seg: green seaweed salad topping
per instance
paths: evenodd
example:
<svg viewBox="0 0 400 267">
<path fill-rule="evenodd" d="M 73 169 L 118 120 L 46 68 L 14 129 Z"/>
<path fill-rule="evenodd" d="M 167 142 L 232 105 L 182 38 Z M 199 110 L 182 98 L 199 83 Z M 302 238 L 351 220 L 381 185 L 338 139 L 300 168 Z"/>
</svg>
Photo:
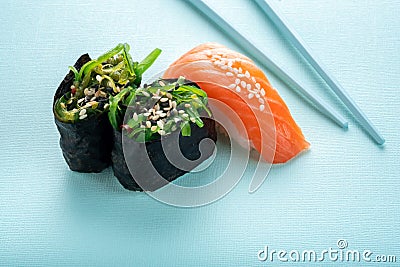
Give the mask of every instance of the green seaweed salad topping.
<svg viewBox="0 0 400 267">
<path fill-rule="evenodd" d="M 108 112 L 109 119 L 114 128 L 118 129 L 125 113 L 123 109 L 130 102 L 141 82 L 143 73 L 150 67 L 161 53 L 161 49 L 154 49 L 142 62 L 134 62 L 129 52 L 130 48 L 128 44 L 119 44 L 114 48 L 99 57 L 84 64 L 80 70 L 78 70 L 72 66 L 68 67 L 74 74 L 74 80 L 70 91 L 57 100 L 54 108 L 57 119 L 63 122 L 70 123 L 86 120 L 91 117 L 99 115 L 104 112 Z"/>
<path fill-rule="evenodd" d="M 206 93 L 192 83 L 188 83 L 183 76 L 178 79 L 172 80 L 166 80 L 160 79 L 148 86 L 146 85 L 136 90 L 135 96 L 129 106 L 129 114 L 125 120 L 125 124 L 122 127 L 130 138 L 141 142 L 154 140 L 180 129 L 182 136 L 191 136 L 191 124 L 195 124 L 200 128 L 205 125 L 201 117 L 206 115 L 211 116 L 211 113 L 207 106 L 208 99 Z"/>
</svg>

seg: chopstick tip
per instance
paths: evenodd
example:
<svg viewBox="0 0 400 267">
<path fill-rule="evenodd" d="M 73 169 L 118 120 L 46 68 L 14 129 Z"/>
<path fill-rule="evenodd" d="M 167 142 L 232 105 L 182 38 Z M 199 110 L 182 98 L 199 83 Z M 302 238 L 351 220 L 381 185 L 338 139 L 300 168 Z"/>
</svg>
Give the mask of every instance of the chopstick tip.
<svg viewBox="0 0 400 267">
<path fill-rule="evenodd" d="M 383 146 L 385 143 L 385 139 L 381 137 L 380 139 L 376 141 L 379 146 Z"/>
</svg>

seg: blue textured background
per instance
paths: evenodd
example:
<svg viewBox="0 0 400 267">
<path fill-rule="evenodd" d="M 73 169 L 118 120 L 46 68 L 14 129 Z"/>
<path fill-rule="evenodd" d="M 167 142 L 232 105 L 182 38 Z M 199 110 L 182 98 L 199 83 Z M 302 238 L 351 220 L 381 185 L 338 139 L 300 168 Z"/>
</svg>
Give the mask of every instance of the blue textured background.
<svg viewBox="0 0 400 267">
<path fill-rule="evenodd" d="M 135 58 L 143 58 L 153 47 L 160 47 L 164 51 L 152 73 L 159 72 L 180 55 L 201 42 L 215 41 L 238 48 L 181 0 L 159 1 L 25 1 L 0 1 L 0 65 L 1 83 L 0 171 L 0 265 L 36 266 L 125 266 L 272 266 L 270 262 L 257 261 L 257 251 L 268 245 L 272 249 L 321 249 L 335 247 L 339 238 L 345 238 L 352 249 L 370 249 L 376 253 L 396 255 L 400 263 L 400 191 L 399 187 L 400 155 L 399 91 L 400 77 L 400 23 L 397 12 L 400 8 L 399 0 L 372 1 L 322 0 L 293 1 L 287 0 L 276 1 L 290 22 L 381 131 L 387 140 L 385 147 L 379 148 L 368 138 L 345 109 L 290 45 L 286 43 L 253 3 L 247 0 L 207 1 L 224 16 L 295 77 L 337 107 L 350 121 L 349 131 L 343 131 L 313 109 L 272 75 L 270 80 L 279 90 L 311 144 L 313 149 L 286 165 L 274 167 L 267 180 L 255 194 L 247 194 L 250 178 L 246 176 L 230 194 L 214 204 L 194 209 L 176 208 L 159 203 L 145 194 L 128 192 L 121 188 L 109 169 L 98 175 L 74 173 L 69 170 L 63 159 L 58 143 L 59 136 L 53 121 L 51 105 L 54 92 L 69 66 L 85 51 L 95 56 L 121 42 L 130 42 Z M 334 265 L 347 267 L 347 262 Z"/>
</svg>

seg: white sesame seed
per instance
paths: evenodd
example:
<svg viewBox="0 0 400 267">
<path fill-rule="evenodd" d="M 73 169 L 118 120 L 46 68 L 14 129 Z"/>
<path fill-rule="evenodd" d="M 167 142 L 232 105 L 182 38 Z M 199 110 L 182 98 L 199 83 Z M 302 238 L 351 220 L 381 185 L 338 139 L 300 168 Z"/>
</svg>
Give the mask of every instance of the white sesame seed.
<svg viewBox="0 0 400 267">
<path fill-rule="evenodd" d="M 205 51 L 207 56 L 211 56 L 211 54 L 212 54 L 210 50 L 207 50 Z"/>
<path fill-rule="evenodd" d="M 160 100 L 161 102 L 165 102 L 169 100 L 168 98 L 161 98 Z"/>
<path fill-rule="evenodd" d="M 234 89 L 236 86 L 236 84 L 231 84 L 231 86 L 230 84 L 228 88 L 230 89 Z"/>
<path fill-rule="evenodd" d="M 163 87 L 164 85 L 165 87 L 165 83 L 164 82 L 160 80 L 158 83 L 159 83 L 159 85 Z"/>
<path fill-rule="evenodd" d="M 159 115 L 161 118 L 166 117 L 167 114 L 166 113 L 162 113 Z"/>
<path fill-rule="evenodd" d="M 265 96 L 265 90 L 262 88 L 260 92 L 262 96 Z"/>
<path fill-rule="evenodd" d="M 83 109 L 79 112 L 79 116 L 81 116 L 85 115 L 87 111 L 85 110 L 87 109 Z"/>
<path fill-rule="evenodd" d="M 156 131 L 158 127 L 154 125 L 155 126 L 151 126 L 150 130 L 151 128 L 151 131 Z"/>
<path fill-rule="evenodd" d="M 264 105 L 260 105 L 260 111 L 262 111 L 266 108 L 265 107 Z"/>
<path fill-rule="evenodd" d="M 227 72 L 226 75 L 229 76 L 234 76 L 234 74 L 230 72 Z"/>
<path fill-rule="evenodd" d="M 220 64 L 223 65 L 227 64 L 226 63 L 225 60 L 221 60 Z"/>
<path fill-rule="evenodd" d="M 219 60 L 217 60 L 213 63 L 216 65 L 220 65 L 221 63 L 221 61 Z"/>
<path fill-rule="evenodd" d="M 239 85 L 241 81 L 238 77 L 235 81 L 235 84 L 238 85 Z"/>
<path fill-rule="evenodd" d="M 147 117 L 151 115 L 151 113 L 147 112 L 142 114 L 146 117 Z"/>
<path fill-rule="evenodd" d="M 259 97 L 261 98 L 258 98 L 259 102 L 262 104 L 264 104 L 265 103 L 263 98 Z"/>
<path fill-rule="evenodd" d="M 96 97 L 93 97 L 89 100 L 91 101 L 95 101 L 96 99 Z"/>
<path fill-rule="evenodd" d="M 63 109 L 67 108 L 66 107 L 65 103 L 61 102 L 60 104 Z"/>
<path fill-rule="evenodd" d="M 146 128 L 146 126 L 144 125 L 140 125 L 140 128 Z"/>
<path fill-rule="evenodd" d="M 241 81 L 241 85 L 245 90 L 246 88 L 247 83 L 245 81 Z"/>
<path fill-rule="evenodd" d="M 256 83 L 255 85 L 257 89 L 260 89 L 261 87 L 259 83 Z"/>
<path fill-rule="evenodd" d="M 149 128 L 151 127 L 151 122 L 150 121 L 146 121 L 146 127 Z"/>
<path fill-rule="evenodd" d="M 86 114 L 84 114 L 80 116 L 79 119 L 82 120 L 86 118 L 87 118 L 88 115 Z"/>
<path fill-rule="evenodd" d="M 190 108 L 192 106 L 188 103 L 187 102 L 184 106 L 187 108 Z"/>
<path fill-rule="evenodd" d="M 248 99 L 251 99 L 255 96 L 253 95 L 255 94 L 251 93 L 249 94 L 248 95 Z"/>
<path fill-rule="evenodd" d="M 154 113 L 158 115 L 159 115 L 163 113 L 163 111 L 161 110 L 159 110 Z"/>
<path fill-rule="evenodd" d="M 186 111 L 182 110 L 179 110 L 178 113 L 180 114 L 182 114 Z"/>
<path fill-rule="evenodd" d="M 222 65 L 220 66 L 222 70 L 227 70 L 229 68 L 225 65 Z"/>
<path fill-rule="evenodd" d="M 167 98 L 171 99 L 172 98 L 172 94 L 168 93 L 166 94 Z"/>
<path fill-rule="evenodd" d="M 237 68 L 232 68 L 233 72 L 235 72 L 235 74 L 239 74 L 237 73 L 239 72 Z"/>
<path fill-rule="evenodd" d="M 163 129 L 164 125 L 164 122 L 160 120 L 156 122 L 158 123 L 156 124 L 161 128 L 159 129 Z"/>
<path fill-rule="evenodd" d="M 257 92 L 257 94 L 255 94 L 256 98 L 260 98 L 260 96 Z"/>
<path fill-rule="evenodd" d="M 134 122 L 135 121 L 139 120 L 138 119 L 138 114 L 135 112 L 133 115 Z"/>
<path fill-rule="evenodd" d="M 156 121 L 157 119 L 158 121 L 159 117 L 160 116 L 157 115 L 153 116 L 152 120 Z"/>
<path fill-rule="evenodd" d="M 243 71 L 241 67 L 239 67 L 239 73 L 242 73 Z"/>
<path fill-rule="evenodd" d="M 104 109 L 106 109 L 110 106 L 109 105 L 108 103 L 104 105 Z"/>
<path fill-rule="evenodd" d="M 257 82 L 255 78 L 253 77 L 251 77 L 252 80 L 255 84 Z"/>
<path fill-rule="evenodd" d="M 182 119 L 179 118 L 174 118 L 175 123 L 177 123 Z"/>
<path fill-rule="evenodd" d="M 100 91 L 99 95 L 104 98 L 108 97 L 107 96 L 107 94 L 105 92 L 101 91 Z"/>
<path fill-rule="evenodd" d="M 148 92 L 144 91 L 143 90 L 142 94 L 147 97 L 150 97 L 150 94 Z"/>
<path fill-rule="evenodd" d="M 245 73 L 245 76 L 248 78 L 250 78 L 250 74 L 247 70 Z"/>
<path fill-rule="evenodd" d="M 102 78 L 100 75 L 96 75 L 96 80 L 99 82 L 101 82 Z"/>
<path fill-rule="evenodd" d="M 172 101 L 172 108 L 175 109 L 177 105 L 176 101 Z"/>
<path fill-rule="evenodd" d="M 239 74 L 241 73 L 237 74 L 237 77 L 242 78 L 246 76 L 243 74 Z"/>
<path fill-rule="evenodd" d="M 82 103 L 85 99 L 83 98 L 79 99 L 77 102 L 78 104 Z"/>
<path fill-rule="evenodd" d="M 232 61 L 229 61 L 227 65 L 230 67 L 232 67 L 233 63 Z"/>
<path fill-rule="evenodd" d="M 195 119 L 192 117 L 189 119 L 194 123 L 195 123 Z"/>
<path fill-rule="evenodd" d="M 189 115 L 185 113 L 186 114 L 182 114 L 182 117 L 187 118 Z"/>
<path fill-rule="evenodd" d="M 251 84 L 247 84 L 246 88 L 247 90 L 251 90 Z"/>
<path fill-rule="evenodd" d="M 160 135 L 164 135 L 167 133 L 163 130 L 159 130 L 158 132 Z"/>
<path fill-rule="evenodd" d="M 236 92 L 241 92 L 241 89 L 238 85 L 236 88 Z"/>
</svg>

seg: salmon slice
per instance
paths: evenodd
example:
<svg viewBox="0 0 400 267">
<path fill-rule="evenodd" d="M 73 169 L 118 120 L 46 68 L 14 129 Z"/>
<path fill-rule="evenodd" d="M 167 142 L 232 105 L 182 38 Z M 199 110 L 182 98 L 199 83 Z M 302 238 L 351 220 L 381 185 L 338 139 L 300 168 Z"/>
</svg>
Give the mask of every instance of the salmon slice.
<svg viewBox="0 0 400 267">
<path fill-rule="evenodd" d="M 276 163 L 285 163 L 303 151 L 309 148 L 309 144 L 306 140 L 300 128 L 293 119 L 287 106 L 278 93 L 272 86 L 263 72 L 251 59 L 222 45 L 215 43 L 205 43 L 194 48 L 183 55 L 171 65 L 164 74 L 164 78 L 176 78 L 182 76 L 197 83 L 207 94 L 209 98 L 218 100 L 229 106 L 240 117 L 247 133 L 239 131 L 237 139 L 244 139 L 250 141 L 250 145 L 258 151 L 266 161 Z"/>
</svg>

